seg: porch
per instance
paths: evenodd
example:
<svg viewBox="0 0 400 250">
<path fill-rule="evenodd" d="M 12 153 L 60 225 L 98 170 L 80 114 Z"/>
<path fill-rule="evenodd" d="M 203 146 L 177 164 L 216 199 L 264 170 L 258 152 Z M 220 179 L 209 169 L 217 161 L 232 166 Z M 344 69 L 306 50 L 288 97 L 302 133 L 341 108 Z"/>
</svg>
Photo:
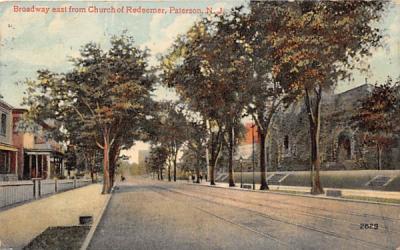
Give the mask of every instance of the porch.
<svg viewBox="0 0 400 250">
<path fill-rule="evenodd" d="M 0 181 L 8 181 L 17 180 L 17 148 L 11 146 L 0 144 Z"/>
<path fill-rule="evenodd" d="M 24 179 L 40 178 L 44 179 L 48 179 L 56 177 L 63 177 L 64 173 L 64 162 L 62 153 L 51 151 L 26 150 L 25 150 L 24 159 L 24 166 L 23 175 Z"/>
</svg>

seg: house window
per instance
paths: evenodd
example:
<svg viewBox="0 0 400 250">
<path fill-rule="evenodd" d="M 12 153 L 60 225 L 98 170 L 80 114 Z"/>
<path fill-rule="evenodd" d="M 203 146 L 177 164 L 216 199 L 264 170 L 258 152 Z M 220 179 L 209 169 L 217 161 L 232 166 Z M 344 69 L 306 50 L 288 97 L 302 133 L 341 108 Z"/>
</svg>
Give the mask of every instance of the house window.
<svg viewBox="0 0 400 250">
<path fill-rule="evenodd" d="M 19 119 L 18 117 L 13 117 L 13 131 L 14 133 L 18 132 L 17 129 L 18 125 L 17 127 Z"/>
<path fill-rule="evenodd" d="M 37 144 L 44 144 L 46 143 L 45 139 L 41 136 L 39 135 L 35 135 L 34 138 L 34 143 Z"/>
<path fill-rule="evenodd" d="M 284 148 L 286 152 L 289 148 L 289 136 L 287 135 L 285 135 L 284 140 Z"/>
<path fill-rule="evenodd" d="M 1 114 L 1 119 L 0 130 L 0 134 L 2 135 L 6 135 L 7 118 L 6 114 Z"/>
</svg>

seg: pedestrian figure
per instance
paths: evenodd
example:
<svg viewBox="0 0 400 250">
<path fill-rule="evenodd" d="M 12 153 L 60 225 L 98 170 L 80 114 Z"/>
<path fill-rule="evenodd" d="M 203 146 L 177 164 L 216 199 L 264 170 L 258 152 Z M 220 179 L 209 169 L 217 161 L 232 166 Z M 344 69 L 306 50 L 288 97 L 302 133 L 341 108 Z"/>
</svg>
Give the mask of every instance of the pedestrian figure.
<svg viewBox="0 0 400 250">
<path fill-rule="evenodd" d="M 205 180 L 207 183 L 207 177 L 208 177 L 206 172 L 205 176 Z"/>
<path fill-rule="evenodd" d="M 202 178 L 203 178 L 202 174 L 199 175 L 200 183 L 202 182 Z"/>
<path fill-rule="evenodd" d="M 192 181 L 194 184 L 195 180 L 195 177 L 192 173 L 191 179 L 192 177 Z"/>
</svg>

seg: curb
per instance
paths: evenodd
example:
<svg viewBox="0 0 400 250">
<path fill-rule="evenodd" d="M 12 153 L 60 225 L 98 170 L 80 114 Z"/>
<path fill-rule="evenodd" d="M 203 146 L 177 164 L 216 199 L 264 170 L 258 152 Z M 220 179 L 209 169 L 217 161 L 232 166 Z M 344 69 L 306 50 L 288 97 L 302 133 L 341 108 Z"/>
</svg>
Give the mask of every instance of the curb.
<svg viewBox="0 0 400 250">
<path fill-rule="evenodd" d="M 87 250 L 88 247 L 100 222 L 107 207 L 112 196 L 115 187 L 115 183 L 114 186 L 112 188 L 110 193 L 106 199 L 106 200 L 103 206 L 100 211 L 99 215 L 94 222 L 90 229 L 80 249 L 81 250 Z"/>
<path fill-rule="evenodd" d="M 382 202 L 370 201 L 361 200 L 344 198 L 329 197 L 320 195 L 318 196 L 309 195 L 301 194 L 296 194 L 277 191 L 269 190 L 259 190 L 231 188 L 218 186 L 206 185 L 201 185 L 190 183 L 185 183 L 183 184 L 190 185 L 191 185 L 203 187 L 218 188 L 231 190 L 238 191 L 252 192 L 263 193 L 269 193 L 283 195 L 293 196 L 297 196 L 309 198 L 320 199 L 334 200 L 346 202 L 362 203 L 380 205 L 391 206 L 400 207 L 400 204 Z"/>
</svg>

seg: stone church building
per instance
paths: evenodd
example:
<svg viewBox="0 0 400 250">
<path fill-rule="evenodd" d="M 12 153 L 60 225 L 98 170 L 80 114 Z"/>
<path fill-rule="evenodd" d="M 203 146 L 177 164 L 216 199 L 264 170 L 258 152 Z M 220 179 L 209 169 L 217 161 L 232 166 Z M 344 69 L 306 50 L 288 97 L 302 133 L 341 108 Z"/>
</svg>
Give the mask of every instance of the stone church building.
<svg viewBox="0 0 400 250">
<path fill-rule="evenodd" d="M 322 164 L 322 169 L 331 170 L 368 169 L 377 169 L 377 157 L 376 148 L 365 145 L 362 139 L 362 133 L 350 125 L 350 118 L 353 116 L 360 104 L 359 100 L 369 94 L 373 90 L 373 85 L 365 84 L 339 94 L 325 94 L 322 99 L 321 116 L 320 153 Z M 276 115 L 267 144 L 267 153 L 268 169 L 277 171 L 296 170 L 309 170 L 310 162 L 309 124 L 308 119 L 303 102 L 299 103 Z M 400 169 L 400 134 L 394 135 L 395 143 L 389 148 L 385 150 L 382 155 L 384 169 Z"/>
</svg>

